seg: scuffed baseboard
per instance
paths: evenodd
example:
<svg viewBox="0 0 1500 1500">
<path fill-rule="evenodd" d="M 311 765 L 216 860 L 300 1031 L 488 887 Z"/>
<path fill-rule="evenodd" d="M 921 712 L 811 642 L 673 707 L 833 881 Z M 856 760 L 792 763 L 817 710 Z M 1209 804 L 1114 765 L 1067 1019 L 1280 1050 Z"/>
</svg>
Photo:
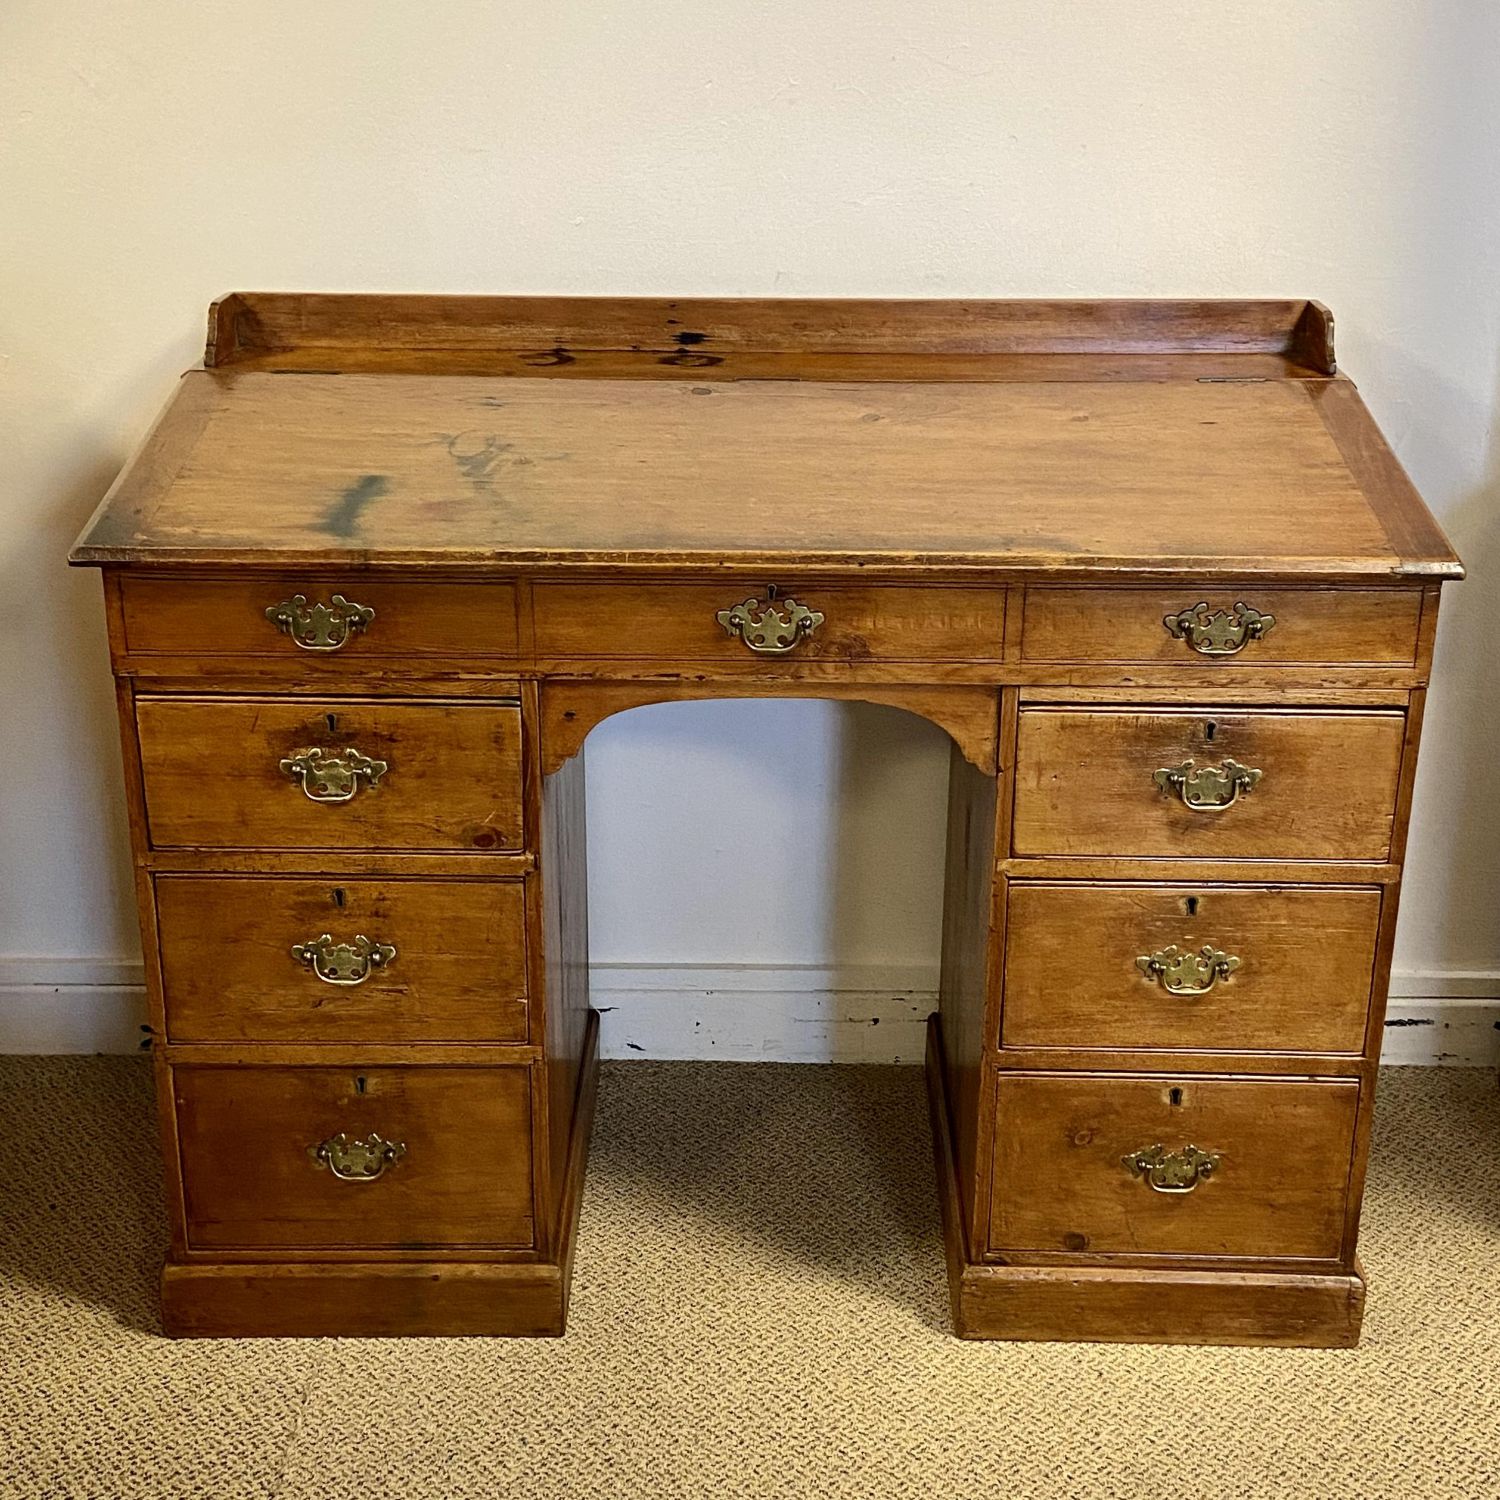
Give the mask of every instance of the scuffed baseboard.
<svg viewBox="0 0 1500 1500">
<path fill-rule="evenodd" d="M 932 972 L 922 966 L 727 966 L 599 964 L 592 971 L 593 1002 L 602 1014 L 601 1051 L 605 1058 L 656 1058 L 742 1061 L 920 1063 L 925 1045 L 925 1020 L 938 1003 Z M 0 958 L 0 1053 L 128 1053 L 140 1048 L 145 1017 L 140 964 L 129 960 Z M 1500 972 L 1449 972 L 1393 975 L 1382 1061 L 1393 1064 L 1500 1067 Z"/>
</svg>

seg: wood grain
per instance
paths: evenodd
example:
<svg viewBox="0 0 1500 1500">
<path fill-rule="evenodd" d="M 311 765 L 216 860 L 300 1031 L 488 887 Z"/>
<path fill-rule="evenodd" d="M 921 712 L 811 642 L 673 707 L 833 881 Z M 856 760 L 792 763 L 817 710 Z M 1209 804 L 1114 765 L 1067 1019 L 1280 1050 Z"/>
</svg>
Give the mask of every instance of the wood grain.
<svg viewBox="0 0 1500 1500">
<path fill-rule="evenodd" d="M 150 838 L 155 847 L 412 849 L 500 852 L 522 848 L 520 713 L 515 707 L 476 704 L 414 703 L 330 698 L 305 701 L 141 697 L 137 710 Z M 352 748 L 390 768 L 375 786 L 364 785 L 347 803 L 322 803 L 309 799 L 279 763 L 312 746 L 334 756 Z"/>
<path fill-rule="evenodd" d="M 155 889 L 168 1034 L 173 1042 L 526 1042 L 529 1027 L 523 882 L 389 879 L 317 880 L 220 876 L 158 876 Z M 325 983 L 291 953 L 292 945 L 316 940 L 325 931 L 339 944 L 361 935 L 396 948 L 396 956 L 355 986 Z"/>
<path fill-rule="evenodd" d="M 1343 1249 L 1345 1201 L 1360 1090 L 1354 1081 L 1238 1079 L 1110 1074 L 1001 1074 L 996 1078 L 996 1143 L 989 1240 L 991 1250 L 1039 1250 L 1191 1256 L 1337 1258 Z M 1154 1192 L 1122 1163 L 1125 1156 L 1158 1143 L 1175 1152 L 1190 1144 L 1222 1156 L 1220 1167 L 1192 1191 L 1175 1196 Z"/>
<path fill-rule="evenodd" d="M 550 1180 L 554 1187 L 551 1213 L 562 1215 L 564 1194 L 570 1190 L 566 1164 L 578 1145 L 580 1081 L 587 1068 L 591 1043 L 597 1047 L 595 1014 L 589 1005 L 587 844 L 585 820 L 585 769 L 581 754 L 556 773 L 541 779 L 540 893 L 547 1058 L 545 1073 Z"/>
<path fill-rule="evenodd" d="M 1023 709 L 1018 737 L 1013 852 L 1018 855 L 1088 855 L 1162 858 L 1384 860 L 1390 850 L 1405 724 L 1401 713 L 1174 710 L 1055 710 Z M 1193 760 L 1199 767 L 1220 765 L 1228 758 L 1264 773 L 1260 782 L 1231 806 L 1215 811 L 1194 811 L 1155 784 L 1154 773 Z"/>
<path fill-rule="evenodd" d="M 376 1068 L 187 1066 L 172 1070 L 181 1143 L 189 1245 L 200 1247 L 361 1247 L 412 1250 L 441 1245 L 529 1247 L 532 1243 L 530 1067 L 380 1067 Z M 374 1181 L 343 1182 L 313 1161 L 308 1149 L 341 1132 L 361 1138 L 373 1132 L 407 1147 L 405 1156 Z"/>
<path fill-rule="evenodd" d="M 975 1194 L 981 1138 L 980 1118 L 987 1051 L 986 1021 L 992 990 L 994 890 L 994 854 L 997 820 L 997 780 L 971 765 L 954 745 L 950 759 L 939 1005 L 947 1073 L 945 1094 L 954 1116 L 950 1127 L 958 1152 L 958 1178 L 964 1224 L 973 1223 L 978 1207 Z"/>
<path fill-rule="evenodd" d="M 1002 1040 L 1006 1046 L 1124 1049 L 1270 1051 L 1359 1054 L 1363 1050 L 1382 894 L 1374 889 L 1010 882 L 1009 886 Z M 1195 952 L 1206 944 L 1240 959 L 1239 967 L 1198 997 L 1173 996 L 1139 969 L 1136 960 L 1172 946 Z"/>
</svg>

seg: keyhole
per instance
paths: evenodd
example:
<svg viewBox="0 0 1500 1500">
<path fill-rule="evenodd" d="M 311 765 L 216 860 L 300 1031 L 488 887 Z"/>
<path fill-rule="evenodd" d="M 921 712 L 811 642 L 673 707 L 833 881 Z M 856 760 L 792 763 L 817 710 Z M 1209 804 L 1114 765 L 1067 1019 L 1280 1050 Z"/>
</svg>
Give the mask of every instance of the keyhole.
<svg viewBox="0 0 1500 1500">
<path fill-rule="evenodd" d="M 1207 742 L 1212 743 L 1216 737 L 1217 727 L 1216 721 L 1210 720 L 1205 723 L 1205 737 Z"/>
<path fill-rule="evenodd" d="M 338 908 L 343 909 L 346 902 L 346 891 L 342 888 L 333 888 L 331 892 L 331 897 L 334 905 Z"/>
<path fill-rule="evenodd" d="M 326 725 L 330 733 L 337 733 L 338 727 L 338 719 L 336 714 L 332 713 L 325 714 Z"/>
<path fill-rule="evenodd" d="M 1183 1098 L 1183 1090 L 1179 1087 L 1172 1087 L 1169 1092 L 1169 1100 L 1171 1105 L 1177 1107 L 1181 1106 Z"/>
<path fill-rule="evenodd" d="M 367 1080 L 364 1075 L 356 1075 L 354 1082 L 357 1095 L 362 1095 L 366 1094 Z M 1181 1092 L 1174 1090 L 1174 1093 Z"/>
<path fill-rule="evenodd" d="M 1199 898 L 1196 896 L 1188 896 L 1185 903 L 1186 913 L 1189 917 L 1196 917 L 1198 912 Z"/>
</svg>

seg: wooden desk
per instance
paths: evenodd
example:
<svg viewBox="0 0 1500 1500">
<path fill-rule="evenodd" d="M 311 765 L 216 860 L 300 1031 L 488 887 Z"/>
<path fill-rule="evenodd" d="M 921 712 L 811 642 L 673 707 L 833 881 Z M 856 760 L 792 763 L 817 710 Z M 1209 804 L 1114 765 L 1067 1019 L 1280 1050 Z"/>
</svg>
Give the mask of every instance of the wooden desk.
<svg viewBox="0 0 1500 1500">
<path fill-rule="evenodd" d="M 205 368 L 191 372 L 71 555 L 103 569 L 124 744 L 172 1220 L 163 1316 L 175 1335 L 562 1332 L 596 1072 L 596 1017 L 588 1006 L 582 745 L 595 723 L 635 704 L 721 696 L 831 697 L 891 703 L 939 723 L 953 739 L 940 1014 L 930 1024 L 929 1078 L 955 1327 L 964 1336 L 1352 1345 L 1365 1297 L 1355 1247 L 1410 796 L 1441 582 L 1462 568 L 1334 361 L 1331 318 L 1315 303 L 871 303 L 375 297 L 231 295 L 212 309 Z"/>
</svg>

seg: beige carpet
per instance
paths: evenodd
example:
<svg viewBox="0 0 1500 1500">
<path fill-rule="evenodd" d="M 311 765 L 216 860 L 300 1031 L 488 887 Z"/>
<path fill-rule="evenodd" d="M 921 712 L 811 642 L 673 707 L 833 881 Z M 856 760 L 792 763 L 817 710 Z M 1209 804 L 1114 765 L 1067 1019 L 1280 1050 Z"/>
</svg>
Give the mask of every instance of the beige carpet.
<svg viewBox="0 0 1500 1500">
<path fill-rule="evenodd" d="M 944 1497 L 1407 1497 L 1500 1495 L 1500 1098 L 1491 1072 L 1399 1069 L 1385 1076 L 1362 1248 L 1373 1287 L 1362 1348 L 1346 1352 L 959 1343 L 948 1335 L 922 1082 L 916 1070 L 636 1063 L 606 1067 L 567 1340 L 167 1342 L 154 1332 L 154 1280 L 163 1237 L 146 1068 L 134 1059 L 0 1059 L 0 1496 L 340 1500 L 398 1497 Z"/>
</svg>

